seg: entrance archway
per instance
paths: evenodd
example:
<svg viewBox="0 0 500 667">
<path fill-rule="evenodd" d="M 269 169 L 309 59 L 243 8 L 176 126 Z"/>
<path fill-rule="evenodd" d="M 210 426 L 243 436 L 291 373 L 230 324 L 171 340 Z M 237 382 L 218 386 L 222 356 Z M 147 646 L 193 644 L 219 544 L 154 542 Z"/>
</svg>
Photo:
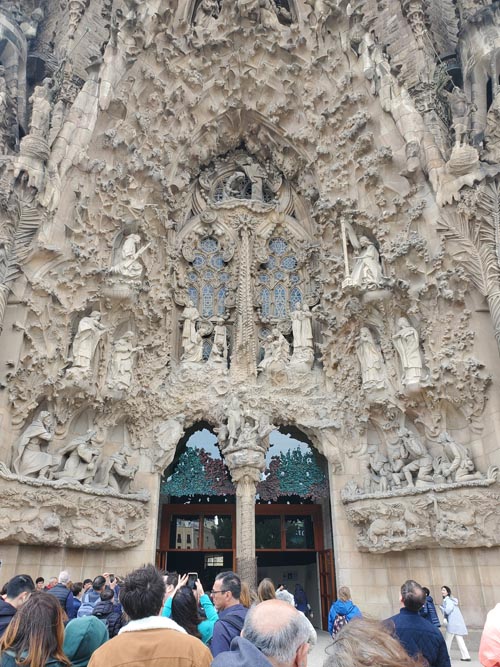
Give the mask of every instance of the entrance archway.
<svg viewBox="0 0 500 667">
<path fill-rule="evenodd" d="M 328 610 L 334 595 L 334 578 L 328 480 L 326 461 L 314 449 L 306 436 L 294 427 L 281 427 L 269 435 L 270 446 L 266 459 L 266 469 L 257 488 L 255 503 L 255 546 L 258 581 L 267 575 L 278 584 L 285 583 L 292 594 L 297 583 L 304 587 L 314 614 L 314 624 L 326 628 Z M 157 560 L 158 566 L 168 571 L 197 572 L 204 586 L 210 588 L 218 572 L 236 568 L 237 515 L 235 498 L 236 490 L 219 451 L 217 437 L 209 423 L 200 422 L 190 428 L 179 443 L 174 461 L 164 473 L 161 486 Z"/>
</svg>

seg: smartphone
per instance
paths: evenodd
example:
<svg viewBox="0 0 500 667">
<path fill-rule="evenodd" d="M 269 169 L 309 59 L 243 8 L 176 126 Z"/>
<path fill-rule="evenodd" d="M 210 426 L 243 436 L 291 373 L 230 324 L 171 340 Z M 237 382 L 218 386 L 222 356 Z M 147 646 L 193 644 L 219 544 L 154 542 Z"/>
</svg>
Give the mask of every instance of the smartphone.
<svg viewBox="0 0 500 667">
<path fill-rule="evenodd" d="M 196 587 L 196 582 L 198 578 L 198 573 L 194 572 L 189 572 L 188 575 L 188 580 L 186 585 L 195 591 Z"/>
<path fill-rule="evenodd" d="M 110 574 L 109 577 L 109 579 L 111 583 L 115 581 L 115 576 L 114 574 Z"/>
</svg>

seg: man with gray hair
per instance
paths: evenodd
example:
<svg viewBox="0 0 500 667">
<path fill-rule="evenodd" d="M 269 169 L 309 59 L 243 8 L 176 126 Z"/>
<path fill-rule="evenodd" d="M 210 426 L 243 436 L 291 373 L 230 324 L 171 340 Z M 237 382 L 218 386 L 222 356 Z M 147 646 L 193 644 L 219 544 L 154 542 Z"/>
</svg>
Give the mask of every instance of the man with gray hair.
<svg viewBox="0 0 500 667">
<path fill-rule="evenodd" d="M 231 642 L 231 651 L 220 653 L 212 663 L 212 667 L 306 667 L 311 636 L 310 625 L 305 616 L 287 603 L 279 600 L 268 600 L 254 606 L 248 611 L 243 627 L 241 637 L 237 637 Z"/>
<path fill-rule="evenodd" d="M 69 621 L 70 620 L 76 617 L 76 613 L 74 605 L 74 597 L 68 585 L 70 582 L 70 574 L 66 571 L 60 571 L 58 578 L 58 583 L 46 591 L 50 594 L 55 596 L 58 600 L 61 606 L 66 613 Z"/>
</svg>

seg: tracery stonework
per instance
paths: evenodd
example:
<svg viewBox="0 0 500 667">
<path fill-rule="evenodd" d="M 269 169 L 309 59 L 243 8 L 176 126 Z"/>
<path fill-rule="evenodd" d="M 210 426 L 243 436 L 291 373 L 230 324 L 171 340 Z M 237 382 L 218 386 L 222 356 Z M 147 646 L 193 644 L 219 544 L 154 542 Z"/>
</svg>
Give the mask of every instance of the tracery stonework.
<svg viewBox="0 0 500 667">
<path fill-rule="evenodd" d="M 282 425 L 300 429 L 328 461 L 331 496 L 331 527 L 339 582 L 348 583 L 367 611 L 394 608 L 387 591 L 398 584 L 386 563 L 374 599 L 361 585 L 383 551 L 394 572 L 411 565 L 415 547 L 428 566 L 434 548 L 446 549 L 460 583 L 461 549 L 495 569 L 500 541 L 497 523 L 500 408 L 500 212 L 499 89 L 500 7 L 488 2 L 433 0 L 410 11 L 406 2 L 365 0 L 356 3 L 295 0 L 110 3 L 11 0 L 0 7 L 0 375 L 0 492 L 9 511 L 0 518 L 0 541 L 9 551 L 2 564 L 12 573 L 23 560 L 23 545 L 68 547 L 65 557 L 81 563 L 71 548 L 92 547 L 110 572 L 119 568 L 126 548 L 128 566 L 154 558 L 160 474 L 173 462 L 181 435 L 200 421 L 212 425 L 238 491 L 237 562 L 250 579 L 256 573 L 252 505 L 272 430 Z M 448 569 L 435 565 L 430 586 L 448 581 Z M 97 517 L 109 502 L 109 522 Z M 483 613 L 479 601 L 469 614 Z M 33 520 L 28 529 L 22 507 Z"/>
</svg>

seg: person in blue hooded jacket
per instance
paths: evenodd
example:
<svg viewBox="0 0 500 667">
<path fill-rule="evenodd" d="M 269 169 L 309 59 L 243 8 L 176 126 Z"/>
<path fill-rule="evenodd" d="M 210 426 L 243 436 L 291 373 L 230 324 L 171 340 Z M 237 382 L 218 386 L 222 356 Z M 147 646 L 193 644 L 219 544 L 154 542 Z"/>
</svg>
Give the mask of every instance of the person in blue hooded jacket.
<svg viewBox="0 0 500 667">
<path fill-rule="evenodd" d="M 348 622 L 353 618 L 358 617 L 362 617 L 362 614 L 359 608 L 352 602 L 350 590 L 347 586 L 339 587 L 338 598 L 332 605 L 330 609 L 328 621 L 328 630 L 331 635 L 332 633 L 336 617 L 339 616 L 345 616 L 346 621 Z"/>
</svg>

